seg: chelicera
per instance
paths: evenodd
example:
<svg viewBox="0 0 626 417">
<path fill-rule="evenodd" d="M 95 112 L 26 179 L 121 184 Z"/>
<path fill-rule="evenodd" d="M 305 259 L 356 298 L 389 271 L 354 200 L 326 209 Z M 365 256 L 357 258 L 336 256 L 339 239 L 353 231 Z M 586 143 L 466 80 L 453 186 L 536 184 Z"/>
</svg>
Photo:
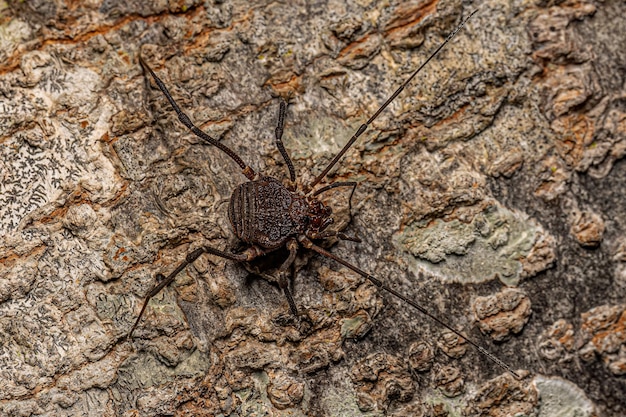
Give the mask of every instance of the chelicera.
<svg viewBox="0 0 626 417">
<path fill-rule="evenodd" d="M 332 237 L 356 241 L 360 240 L 328 228 L 333 223 L 332 210 L 317 197 L 326 191 L 339 187 L 351 187 L 350 200 L 357 184 L 351 181 L 337 182 L 315 189 L 354 143 L 424 67 L 458 32 L 476 12 L 475 10 L 457 27 L 420 67 L 416 69 L 373 115 L 360 127 L 341 150 L 315 179 L 301 190 L 285 185 L 277 179 L 257 173 L 231 149 L 199 129 L 179 107 L 160 78 L 140 57 L 140 62 L 169 102 L 181 122 L 203 141 L 220 149 L 239 165 L 248 181 L 237 186 L 231 196 L 228 209 L 228 215 L 235 235 L 249 247 L 240 253 L 231 253 L 209 246 L 204 246 L 191 252 L 167 277 L 157 274 L 159 282 L 146 296 L 141 311 L 129 333 L 130 337 L 140 322 L 150 299 L 171 283 L 182 270 L 204 253 L 239 262 L 249 262 L 281 248 L 286 248 L 289 254 L 278 269 L 278 283 L 286 297 L 292 314 L 298 318 L 298 309 L 289 289 L 290 278 L 288 273 L 300 247 L 310 250 L 335 261 L 372 282 L 375 286 L 405 302 L 460 337 L 497 365 L 519 378 L 511 367 L 412 300 L 386 285 L 379 279 L 318 245 L 315 241 Z M 275 143 L 288 168 L 291 184 L 295 184 L 296 176 L 293 164 L 282 142 L 286 103 L 281 100 L 275 132 Z"/>
</svg>

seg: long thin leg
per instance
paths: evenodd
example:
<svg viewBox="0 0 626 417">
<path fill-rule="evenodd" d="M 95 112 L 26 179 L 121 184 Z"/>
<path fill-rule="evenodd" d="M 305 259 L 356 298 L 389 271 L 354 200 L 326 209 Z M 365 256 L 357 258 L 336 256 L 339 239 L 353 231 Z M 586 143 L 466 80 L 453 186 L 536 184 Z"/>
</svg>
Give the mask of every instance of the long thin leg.
<svg viewBox="0 0 626 417">
<path fill-rule="evenodd" d="M 182 262 L 166 277 L 161 274 L 157 275 L 159 282 L 146 296 L 141 310 L 137 318 L 128 335 L 128 338 L 132 337 L 133 332 L 140 322 L 143 315 L 151 298 L 159 293 L 164 288 L 173 282 L 176 276 L 187 266 L 195 261 L 198 257 L 204 253 L 212 254 L 217 256 L 235 261 L 249 261 L 265 253 L 258 248 L 253 246 L 240 254 L 235 254 L 229 253 L 207 246 L 195 250 L 187 255 L 185 260 Z"/>
<path fill-rule="evenodd" d="M 352 189 L 349 198 L 349 202 L 350 220 L 352 220 L 352 198 L 355 191 L 358 183 L 355 181 L 344 181 L 340 182 L 336 182 L 329 185 L 323 187 L 315 191 L 311 196 L 316 196 L 321 194 L 332 189 L 340 187 L 352 187 Z"/>
<path fill-rule="evenodd" d="M 144 69 L 148 71 L 163 94 L 164 94 L 178 116 L 179 121 L 192 131 L 194 134 L 208 143 L 218 148 L 224 152 L 240 166 L 245 176 L 250 180 L 254 180 L 255 174 L 254 170 L 243 161 L 235 152 L 225 145 L 208 135 L 193 124 L 188 116 L 180 108 L 175 101 L 162 81 L 151 68 L 147 65 L 139 55 L 139 61 Z"/>
<path fill-rule="evenodd" d="M 276 145 L 287 165 L 292 183 L 295 182 L 296 177 L 295 170 L 294 166 L 286 150 L 282 141 L 284 123 L 286 108 L 286 102 L 281 100 L 280 105 L 278 118 L 278 122 L 277 126 L 275 130 Z"/>
<path fill-rule="evenodd" d="M 332 168 L 342 157 L 358 138 L 362 134 L 366 131 L 369 126 L 404 89 L 411 81 L 441 50 L 459 31 L 465 24 L 478 10 L 475 10 L 464 20 L 460 24 L 429 57 L 426 61 L 411 74 L 404 82 L 386 101 L 367 121 L 367 122 L 361 125 L 356 132 L 337 155 L 333 159 L 327 166 L 313 181 L 304 192 L 308 192 L 313 188 L 325 177 Z"/>
<path fill-rule="evenodd" d="M 297 319 L 298 316 L 298 311 L 295 303 L 291 293 L 289 289 L 289 280 L 287 276 L 289 270 L 291 270 L 291 267 L 296 257 L 297 253 L 298 245 L 296 239 L 290 239 L 286 245 L 289 252 L 289 256 L 283 263 L 280 267 L 278 271 L 278 282 L 280 287 L 283 291 L 286 297 L 292 313 Z"/>
<path fill-rule="evenodd" d="M 391 294 L 410 305 L 439 324 L 452 332 L 467 342 L 475 348 L 482 354 L 496 364 L 513 375 L 516 379 L 521 379 L 520 375 L 515 372 L 511 367 L 479 345 L 478 343 L 468 338 L 436 316 L 431 313 L 417 303 L 401 294 L 392 288 L 387 286 L 381 281 L 372 275 L 367 273 L 356 266 L 344 260 L 316 245 L 306 237 L 302 237 L 298 239 L 305 248 L 310 249 L 325 257 L 332 259 L 348 268 L 367 279 L 379 288 Z"/>
<path fill-rule="evenodd" d="M 363 241 L 359 237 L 355 236 L 351 236 L 346 234 L 342 232 L 334 231 L 325 231 L 320 233 L 310 233 L 307 235 L 310 239 L 319 240 L 327 239 L 329 238 L 336 237 L 342 240 L 352 241 L 353 242 L 360 243 Z"/>
</svg>

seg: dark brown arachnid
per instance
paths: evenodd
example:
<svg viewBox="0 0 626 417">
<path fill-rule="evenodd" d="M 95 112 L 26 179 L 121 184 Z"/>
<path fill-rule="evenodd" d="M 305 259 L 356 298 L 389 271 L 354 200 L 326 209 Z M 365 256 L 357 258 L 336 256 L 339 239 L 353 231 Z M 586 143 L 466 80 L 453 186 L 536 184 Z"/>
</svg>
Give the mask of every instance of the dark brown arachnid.
<svg viewBox="0 0 626 417">
<path fill-rule="evenodd" d="M 333 223 L 332 210 L 317 198 L 321 194 L 336 187 L 352 187 L 353 194 L 357 182 L 338 182 L 313 190 L 386 107 L 391 103 L 421 70 L 458 32 L 477 11 L 475 10 L 462 22 L 430 56 L 387 100 L 356 132 L 342 149 L 316 178 L 303 190 L 291 190 L 275 178 L 258 174 L 228 147 L 200 130 L 178 106 L 163 83 L 150 67 L 140 58 L 141 65 L 150 74 L 177 114 L 180 121 L 206 143 L 218 147 L 240 166 L 248 181 L 237 186 L 230 198 L 228 213 L 235 235 L 249 247 L 241 253 L 229 253 L 206 245 L 192 252 L 166 277 L 158 275 L 160 281 L 147 295 L 139 315 L 130 332 L 129 337 L 138 325 L 150 299 L 171 283 L 184 268 L 205 253 L 240 262 L 250 261 L 283 247 L 287 248 L 290 254 L 278 269 L 278 282 L 288 301 L 292 313 L 297 317 L 297 308 L 289 289 L 288 273 L 300 246 L 333 260 L 371 281 L 375 286 L 393 295 L 421 312 L 469 343 L 488 359 L 518 378 L 520 377 L 511 367 L 416 303 L 385 284 L 377 278 L 345 260 L 338 257 L 313 242 L 330 237 L 359 241 L 342 233 L 327 230 L 328 226 Z M 292 184 L 296 178 L 294 166 L 283 145 L 282 138 L 286 104 L 281 100 L 275 136 L 276 145 L 287 165 Z"/>
</svg>

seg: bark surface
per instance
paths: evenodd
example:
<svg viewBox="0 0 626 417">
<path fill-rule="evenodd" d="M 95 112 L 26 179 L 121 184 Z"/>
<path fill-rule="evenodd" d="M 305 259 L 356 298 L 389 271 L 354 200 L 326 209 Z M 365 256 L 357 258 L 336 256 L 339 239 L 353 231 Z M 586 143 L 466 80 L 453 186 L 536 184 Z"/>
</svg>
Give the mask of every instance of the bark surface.
<svg viewBox="0 0 626 417">
<path fill-rule="evenodd" d="M 0 414 L 14 416 L 447 416 L 626 416 L 626 63 L 626 2 L 572 0 L 400 1 L 347 0 L 276 2 L 218 1 L 74 1 L 0 2 Z M 205 254 L 184 270 L 172 285 L 153 298 L 132 339 L 125 338 L 159 272 L 167 275 L 192 251 L 203 245 L 241 252 L 226 215 L 232 189 L 247 179 L 236 164 L 217 148 L 205 145 L 184 127 L 138 61 L 139 54 L 153 68 L 194 123 L 232 149 L 256 171 L 288 182 L 288 169 L 273 142 L 280 98 L 289 99 L 283 141 L 295 164 L 299 188 L 310 183 L 361 125 L 468 14 L 478 7 L 476 15 L 373 124 L 324 181 L 358 181 L 351 222 L 347 212 L 349 188 L 341 187 L 321 195 L 336 213 L 335 227 L 364 242 L 329 242 L 328 249 L 379 278 L 480 343 L 524 377 L 518 381 L 445 329 L 331 260 L 300 250 L 291 289 L 303 319 L 295 321 L 273 273 L 287 253 L 278 253 L 263 262 L 245 266 Z"/>
</svg>

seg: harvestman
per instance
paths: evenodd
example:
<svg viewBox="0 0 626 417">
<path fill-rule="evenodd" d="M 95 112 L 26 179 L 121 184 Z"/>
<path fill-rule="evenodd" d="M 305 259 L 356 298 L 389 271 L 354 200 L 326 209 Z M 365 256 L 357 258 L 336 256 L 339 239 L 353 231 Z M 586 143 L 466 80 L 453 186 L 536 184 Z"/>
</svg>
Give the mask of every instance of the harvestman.
<svg viewBox="0 0 626 417">
<path fill-rule="evenodd" d="M 346 152 L 409 83 L 442 49 L 477 11 L 476 9 L 462 22 L 429 57 L 387 100 L 357 131 L 320 174 L 303 190 L 298 190 L 293 186 L 286 187 L 277 179 L 257 173 L 231 149 L 202 131 L 192 123 L 188 116 L 180 109 L 164 84 L 149 66 L 139 57 L 140 63 L 150 74 L 177 114 L 180 121 L 202 140 L 220 149 L 239 165 L 248 181 L 237 186 L 231 196 L 228 213 L 235 235 L 250 246 L 241 253 L 230 253 L 208 246 L 201 247 L 190 253 L 167 277 L 157 273 L 158 283 L 147 295 L 137 319 L 129 333 L 129 338 L 140 322 L 150 299 L 171 283 L 184 268 L 205 253 L 240 262 L 248 262 L 285 246 L 290 254 L 278 269 L 278 282 L 287 299 L 291 312 L 298 318 L 298 311 L 290 291 L 288 272 L 297 255 L 298 247 L 303 247 L 335 261 L 367 279 L 377 287 L 393 295 L 432 319 L 470 344 L 487 358 L 519 379 L 519 375 L 508 365 L 431 313 L 424 308 L 385 284 L 381 280 L 319 246 L 313 241 L 333 237 L 348 240 L 359 241 L 340 232 L 326 230 L 333 223 L 332 210 L 317 198 L 320 194 L 337 187 L 352 187 L 353 194 L 357 182 L 338 182 L 313 190 L 326 176 Z M 288 167 L 291 183 L 295 184 L 296 175 L 293 164 L 283 144 L 282 139 L 286 103 L 281 100 L 278 117 L 278 124 L 275 130 L 275 143 Z"/>
</svg>

